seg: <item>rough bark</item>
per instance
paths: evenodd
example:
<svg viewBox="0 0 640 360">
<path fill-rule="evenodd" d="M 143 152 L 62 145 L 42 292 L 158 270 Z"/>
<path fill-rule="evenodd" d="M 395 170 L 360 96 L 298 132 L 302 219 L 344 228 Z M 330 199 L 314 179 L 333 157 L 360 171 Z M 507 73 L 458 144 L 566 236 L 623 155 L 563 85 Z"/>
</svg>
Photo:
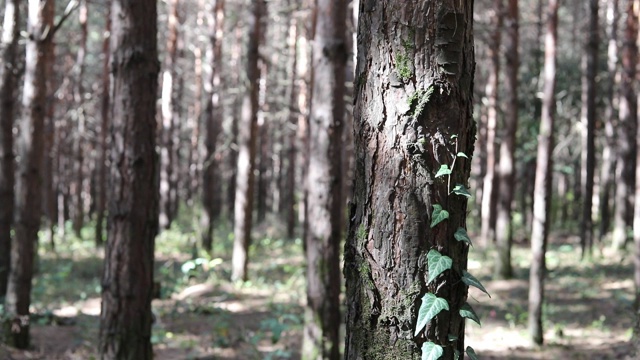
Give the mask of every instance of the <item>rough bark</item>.
<svg viewBox="0 0 640 360">
<path fill-rule="evenodd" d="M 309 126 L 310 137 L 309 148 L 308 177 L 308 209 L 306 242 L 307 272 L 307 304 L 305 310 L 305 322 L 302 358 L 308 360 L 339 359 L 339 330 L 341 321 L 339 296 L 341 287 L 340 266 L 340 244 L 342 236 L 342 220 L 344 212 L 344 200 L 342 192 L 342 137 L 345 113 L 345 68 L 348 57 L 346 38 L 346 25 L 347 3 L 342 0 L 319 0 L 316 4 L 315 32 L 313 54 L 313 78 L 322 80 L 313 84 Z"/>
<path fill-rule="evenodd" d="M 221 201 L 221 176 L 219 168 L 219 162 L 216 156 L 217 142 L 222 129 L 223 112 L 221 98 L 222 94 L 221 83 L 221 77 L 223 64 L 222 59 L 222 46 L 224 23 L 224 0 L 216 0 L 211 3 L 208 20 L 209 24 L 209 46 L 206 53 L 206 58 L 210 67 L 206 87 L 206 103 L 204 120 L 205 124 L 205 141 L 206 153 L 203 168 L 203 206 L 204 210 L 202 220 L 202 245 L 204 250 L 211 252 L 213 239 L 213 230 L 215 221 L 219 218 L 222 206 Z"/>
<path fill-rule="evenodd" d="M 459 279 L 467 264 L 468 244 L 454 239 L 454 233 L 465 227 L 467 198 L 450 192 L 457 183 L 467 186 L 471 160 L 456 154 L 461 152 L 471 156 L 475 134 L 471 103 L 474 66 L 472 3 L 449 0 L 404 2 L 406 1 L 361 1 L 358 31 L 358 59 L 355 85 L 356 103 L 354 112 L 355 166 L 354 202 L 350 206 L 348 235 L 345 250 L 345 268 L 347 304 L 346 359 L 421 359 L 421 345 L 431 342 L 443 347 L 442 359 L 454 359 L 455 352 L 464 353 L 464 320 L 458 313 L 467 296 L 467 286 Z M 414 336 L 420 300 L 428 292 L 447 300 L 450 311 L 442 311 L 418 336 Z M 432 249 L 452 258 L 452 267 L 429 283 L 427 254 Z M 449 218 L 431 227 L 435 204 L 449 212 Z M 453 169 L 451 175 L 434 178 L 442 164 Z M 455 336 L 457 340 L 449 341 L 447 336 Z"/>
<path fill-rule="evenodd" d="M 11 261 L 11 228 L 13 223 L 14 209 L 14 185 L 15 181 L 14 174 L 13 133 L 12 133 L 15 116 L 15 92 L 17 85 L 17 71 L 20 9 L 20 0 L 6 0 L 2 36 L 0 44 L 0 55 L 2 59 L 0 63 L 0 205 L 0 255 L 0 303 L 4 297 L 6 293 Z"/>
<path fill-rule="evenodd" d="M 159 68 L 157 46 L 157 9 L 155 0 L 114 0 L 112 5 L 111 64 L 113 82 L 111 89 L 111 159 L 109 183 L 109 221 L 102 286 L 102 309 L 100 327 L 100 354 L 102 359 L 149 359 L 153 357 L 151 338 L 154 241 L 158 228 L 158 158 L 156 154 L 156 93 Z"/>
<path fill-rule="evenodd" d="M 593 241 L 593 215 L 592 211 L 595 167 L 595 151 L 596 79 L 598 64 L 599 30 L 598 17 L 598 0 L 589 0 L 588 5 L 588 30 L 583 57 L 582 96 L 581 121 L 583 125 L 581 163 L 581 186 L 584 197 L 582 205 L 582 218 L 580 226 L 580 233 L 582 253 L 582 257 L 591 252 Z"/>
<path fill-rule="evenodd" d="M 254 175 L 256 151 L 258 102 L 259 86 L 258 81 L 260 74 L 258 66 L 259 54 L 259 43 L 261 31 L 261 18 L 264 5 L 263 0 L 252 0 L 250 12 L 246 22 L 249 30 L 246 63 L 246 83 L 238 136 L 238 153 L 236 191 L 235 195 L 234 236 L 234 244 L 232 260 L 232 273 L 231 277 L 233 281 L 247 281 L 248 250 L 251 241 L 254 189 Z"/>
<path fill-rule="evenodd" d="M 543 344 L 542 309 L 544 298 L 544 282 L 546 270 L 545 256 L 549 226 L 549 215 L 551 199 L 552 167 L 552 154 L 554 143 L 555 97 L 556 75 L 556 53 L 558 14 L 558 0 L 548 0 L 546 19 L 545 50 L 543 74 L 542 114 L 538 139 L 536 167 L 534 190 L 533 218 L 531 240 L 532 259 L 530 271 L 528 328 L 533 341 L 537 344 Z"/>
<path fill-rule="evenodd" d="M 495 237 L 496 241 L 496 260 L 494 272 L 495 277 L 505 279 L 511 278 L 513 274 L 511 263 L 512 229 L 512 205 L 515 187 L 515 164 L 516 134 L 518 126 L 518 79 L 519 57 L 518 47 L 519 41 L 519 17 L 518 0 L 508 0 L 505 22 L 506 33 L 504 54 L 505 58 L 505 68 L 506 78 L 504 83 L 505 91 L 505 97 L 504 126 L 501 139 L 498 173 L 500 190 L 498 195 L 496 227 Z"/>
</svg>

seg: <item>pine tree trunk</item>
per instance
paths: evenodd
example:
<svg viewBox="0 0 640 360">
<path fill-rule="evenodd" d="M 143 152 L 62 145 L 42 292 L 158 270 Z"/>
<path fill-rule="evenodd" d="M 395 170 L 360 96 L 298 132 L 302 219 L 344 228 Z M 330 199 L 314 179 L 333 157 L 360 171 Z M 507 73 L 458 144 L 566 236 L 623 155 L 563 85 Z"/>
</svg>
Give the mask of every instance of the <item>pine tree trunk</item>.
<svg viewBox="0 0 640 360">
<path fill-rule="evenodd" d="M 149 359 L 153 357 L 151 338 L 154 242 L 158 229 L 158 157 L 156 153 L 156 96 L 159 68 L 157 46 L 157 9 L 155 0 L 114 0 L 112 8 L 111 61 L 112 76 L 111 133 L 111 161 L 109 183 L 109 225 L 102 285 L 102 310 L 100 326 L 100 353 L 102 359 Z"/>
<path fill-rule="evenodd" d="M 458 312 L 467 299 L 467 287 L 460 279 L 467 265 L 468 245 L 454 238 L 455 232 L 465 232 L 467 197 L 450 192 L 458 185 L 467 187 L 475 135 L 472 108 L 474 61 L 472 4 L 453 0 L 387 1 L 361 1 L 358 31 L 358 60 L 355 85 L 355 177 L 354 196 L 349 215 L 350 222 L 345 250 L 345 267 L 347 306 L 346 359 L 421 359 L 421 346 L 442 346 L 442 359 L 453 359 L 464 352 L 464 320 Z M 450 311 L 443 311 L 415 336 L 418 308 L 428 292 L 447 301 Z M 430 282 L 427 254 L 432 250 L 452 258 L 452 266 Z M 453 172 L 449 175 L 434 177 L 444 164 Z M 444 214 L 433 213 L 439 206 L 449 214 L 447 219 L 435 224 Z"/>
<path fill-rule="evenodd" d="M 543 344 L 542 310 L 544 299 L 544 282 L 546 270 L 545 256 L 549 225 L 549 214 L 551 199 L 552 167 L 552 154 L 554 143 L 555 97 L 556 75 L 556 53 L 558 14 L 558 0 L 549 0 L 547 11 L 547 31 L 545 35 L 545 58 L 543 73 L 543 82 L 542 115 L 538 140 L 536 170 L 534 188 L 533 221 L 531 239 L 532 260 L 530 271 L 528 328 L 533 341 L 537 344 Z"/>
</svg>

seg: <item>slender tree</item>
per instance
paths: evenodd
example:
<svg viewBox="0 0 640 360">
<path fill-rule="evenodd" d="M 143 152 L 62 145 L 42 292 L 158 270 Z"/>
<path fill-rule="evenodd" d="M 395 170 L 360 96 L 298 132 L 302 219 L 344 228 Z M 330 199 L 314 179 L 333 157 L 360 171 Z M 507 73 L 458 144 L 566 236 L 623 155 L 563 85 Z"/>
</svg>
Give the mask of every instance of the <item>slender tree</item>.
<svg viewBox="0 0 640 360">
<path fill-rule="evenodd" d="M 552 154 L 554 143 L 555 99 L 556 73 L 556 52 L 558 17 L 558 0 L 549 0 L 546 15 L 546 23 L 544 67 L 542 75 L 543 81 L 542 115 L 538 140 L 535 181 L 534 186 L 534 204 L 531 240 L 532 259 L 530 271 L 528 328 L 533 341 L 537 344 L 543 344 L 542 309 L 544 298 L 544 282 L 546 270 L 545 258 L 549 225 L 549 213 L 551 200 L 552 166 Z"/>
<path fill-rule="evenodd" d="M 13 128 L 15 113 L 15 99 L 14 94 L 16 89 L 18 70 L 17 72 L 20 8 L 20 0 L 7 0 L 5 6 L 3 28 L 0 41 L 0 55 L 2 59 L 0 63 L 0 205 L 0 255 L 0 304 L 6 293 L 11 259 L 11 228 L 13 223 L 14 209 L 14 181 Z"/>
<path fill-rule="evenodd" d="M 307 300 L 302 359 L 314 360 L 327 359 L 337 360 L 340 356 L 339 343 L 340 305 L 339 298 L 341 285 L 340 276 L 340 247 L 344 209 L 344 200 L 342 194 L 342 132 L 345 114 L 345 69 L 348 56 L 346 38 L 346 26 L 347 2 L 343 0 L 318 0 L 316 4 L 316 14 L 313 56 L 313 75 L 314 81 L 309 125 L 310 137 L 308 171 L 308 204 L 307 231 L 305 240 L 307 261 Z"/>
<path fill-rule="evenodd" d="M 512 235 L 512 205 L 514 194 L 514 187 L 516 136 L 518 125 L 518 95 L 519 43 L 519 17 L 518 0 L 508 0 L 507 9 L 505 16 L 505 24 L 506 32 L 504 49 L 506 81 L 504 82 L 505 96 L 504 126 L 501 138 L 498 173 L 499 179 L 499 192 L 497 206 L 496 233 L 496 259 L 494 272 L 496 278 L 509 279 L 512 275 L 511 257 Z"/>
<path fill-rule="evenodd" d="M 246 22 L 249 28 L 246 64 L 246 85 L 242 106 L 241 123 L 239 127 L 237 173 L 235 204 L 234 244 L 232 262 L 232 281 L 247 281 L 248 250 L 251 241 L 254 189 L 254 175 L 256 151 L 258 102 L 259 86 L 258 81 L 260 74 L 258 66 L 259 56 L 259 41 L 261 37 L 261 20 L 264 4 L 264 0 L 251 0 L 251 10 Z"/>
<path fill-rule="evenodd" d="M 156 121 L 155 117 L 157 82 L 159 68 L 157 46 L 157 2 L 153 0 L 113 0 L 112 10 L 111 59 L 112 78 L 111 97 L 111 159 L 109 183 L 109 212 L 107 242 L 102 283 L 102 308 L 100 328 L 100 353 L 102 359 L 149 359 L 153 357 L 151 338 L 154 242 L 158 227 L 158 158 L 156 154 Z"/>
<path fill-rule="evenodd" d="M 443 359 L 453 359 L 464 351 L 464 321 L 459 311 L 466 301 L 467 287 L 461 279 L 467 264 L 468 244 L 455 239 L 465 232 L 467 198 L 451 192 L 467 186 L 471 160 L 459 154 L 471 155 L 475 138 L 475 127 L 472 118 L 472 91 L 474 64 L 472 3 L 453 0 L 420 0 L 416 1 L 385 0 L 375 2 L 361 1 L 358 31 L 358 57 L 356 70 L 354 123 L 355 147 L 355 178 L 353 202 L 350 206 L 345 261 L 347 312 L 345 359 L 413 359 L 428 358 L 419 350 L 441 347 Z M 446 301 L 449 311 L 442 311 L 424 328 L 416 329 L 419 305 L 430 299 L 439 303 Z M 451 258 L 451 268 L 438 275 L 433 262 L 441 254 Z M 452 174 L 434 177 L 446 165 Z"/>
</svg>

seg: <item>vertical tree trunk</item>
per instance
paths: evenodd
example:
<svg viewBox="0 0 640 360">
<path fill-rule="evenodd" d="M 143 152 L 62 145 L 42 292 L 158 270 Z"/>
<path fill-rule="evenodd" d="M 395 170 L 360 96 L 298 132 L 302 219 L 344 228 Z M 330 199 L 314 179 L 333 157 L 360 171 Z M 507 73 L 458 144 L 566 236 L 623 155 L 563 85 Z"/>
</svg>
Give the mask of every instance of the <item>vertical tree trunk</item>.
<svg viewBox="0 0 640 360">
<path fill-rule="evenodd" d="M 25 74 L 24 87 L 22 96 L 23 116 L 20 122 L 20 131 L 17 144 L 18 154 L 21 159 L 17 167 L 15 210 L 15 239 L 12 244 L 11 257 L 11 268 L 6 299 L 6 311 L 12 324 L 8 343 L 23 349 L 29 347 L 29 311 L 33 272 L 33 266 L 40 222 L 41 206 L 41 168 L 43 156 L 43 130 L 46 107 L 47 84 L 45 75 L 47 66 L 45 62 L 47 49 L 52 44 L 54 4 L 53 0 L 29 0 L 29 7 L 27 30 L 30 35 L 26 45 Z"/>
<path fill-rule="evenodd" d="M 204 211 L 202 220 L 202 245 L 204 250 L 210 252 L 212 248 L 213 229 L 215 221 L 219 218 L 222 206 L 221 187 L 221 178 L 219 168 L 219 162 L 216 156 L 216 147 L 219 135 L 222 129 L 223 112 L 221 98 L 221 77 L 223 64 L 222 59 L 222 47 L 224 24 L 224 0 L 214 0 L 209 11 L 209 46 L 207 50 L 206 57 L 210 67 L 206 87 L 205 130 L 205 139 L 206 155 L 203 167 L 203 205 Z"/>
<path fill-rule="evenodd" d="M 11 258 L 11 228 L 13 223 L 14 209 L 14 181 L 13 128 L 15 113 L 15 91 L 17 84 L 17 71 L 20 9 L 20 0 L 7 0 L 5 6 L 3 28 L 0 43 L 1 54 L 0 69 L 0 205 L 0 255 L 0 304 L 6 294 Z"/>
<path fill-rule="evenodd" d="M 157 80 L 159 69 L 157 46 L 157 9 L 155 0 L 114 0 L 112 8 L 112 32 L 110 46 L 112 50 L 111 125 L 111 161 L 109 183 L 109 226 L 102 285 L 102 308 L 100 328 L 100 353 L 102 359 L 134 360 L 149 359 L 153 357 L 151 339 L 154 239 L 158 230 L 158 181 L 157 176 L 158 158 L 155 150 L 156 142 L 156 102 Z"/>
<path fill-rule="evenodd" d="M 505 102 L 504 127 L 501 138 L 499 165 L 498 171 L 499 179 L 499 192 L 497 206 L 496 233 L 496 263 L 494 271 L 496 278 L 508 279 L 512 277 L 511 255 L 512 237 L 511 211 L 515 186 L 514 187 L 516 136 L 518 125 L 518 79 L 519 57 L 518 49 L 519 39 L 519 17 L 518 0 L 508 0 L 505 25 L 507 30 L 505 40 L 505 64 L 506 80 L 504 84 L 506 97 Z"/>
<path fill-rule="evenodd" d="M 458 153 L 471 156 L 476 130 L 472 118 L 472 89 L 474 66 L 472 3 L 453 0 L 386 1 L 361 2 L 358 32 L 358 60 L 355 85 L 356 103 L 354 113 L 356 150 L 354 200 L 350 207 L 348 236 L 345 251 L 345 271 L 347 294 L 347 323 L 345 359 L 421 359 L 420 349 L 439 346 L 442 353 L 441 359 L 453 359 L 464 351 L 464 320 L 458 311 L 466 302 L 467 286 L 460 280 L 467 263 L 468 245 L 455 239 L 454 233 L 465 233 L 467 197 L 452 193 L 453 188 L 467 187 L 471 160 Z M 443 311 L 422 330 L 416 326 L 419 306 L 429 296 L 437 296 L 447 302 L 449 311 Z M 427 252 L 437 252 L 451 258 L 451 268 L 436 276 L 430 270 Z M 451 171 L 450 175 L 435 177 L 444 165 Z M 447 210 L 448 218 L 438 210 Z"/>
<path fill-rule="evenodd" d="M 492 30 L 491 43 L 488 49 L 489 57 L 491 61 L 490 72 L 486 88 L 486 93 L 488 100 L 487 118 L 486 155 L 486 171 L 483 182 L 481 217 L 481 240 L 484 245 L 487 245 L 494 239 L 495 229 L 497 198 L 498 191 L 497 187 L 496 166 L 497 153 L 496 148 L 496 129 L 498 125 L 498 111 L 500 76 L 500 54 L 501 38 L 503 23 L 503 0 L 494 0 L 492 15 Z"/>
<path fill-rule="evenodd" d="M 110 55 L 111 12 L 111 8 L 112 0 L 106 0 L 107 9 L 105 29 L 102 47 L 103 58 L 102 79 L 102 92 L 100 102 L 100 109 L 101 121 L 99 143 L 98 149 L 99 153 L 97 168 L 96 220 L 96 246 L 101 247 L 104 242 L 103 232 L 105 228 L 104 224 L 106 203 L 107 179 L 107 170 L 108 166 L 107 161 L 109 151 L 107 139 L 110 123 L 110 77 L 109 73 Z"/>
<path fill-rule="evenodd" d="M 227 181 L 228 185 L 227 190 L 227 211 L 232 223 L 235 224 L 235 216 L 236 190 L 238 167 L 239 129 L 238 125 L 240 121 L 242 108 L 242 98 L 238 95 L 233 105 L 233 116 L 232 114 L 230 141 L 231 144 L 228 157 L 228 164 L 230 171 Z M 242 48 L 242 32 L 241 27 L 237 27 L 234 32 L 234 44 L 232 47 L 231 62 L 234 68 L 240 69 Z M 238 69 L 233 76 L 235 86 L 241 88 L 243 84 Z"/>
<path fill-rule="evenodd" d="M 254 176 L 256 152 L 258 103 L 259 85 L 258 81 L 260 74 L 258 66 L 259 56 L 259 41 L 261 37 L 261 18 L 264 4 L 262 0 L 251 0 L 251 7 L 247 22 L 249 31 L 248 38 L 246 65 L 247 76 L 245 93 L 243 99 L 241 121 L 239 128 L 238 145 L 237 178 L 236 184 L 234 226 L 234 244 L 232 262 L 232 281 L 247 281 L 248 250 L 251 241 L 254 189 Z"/>
<path fill-rule="evenodd" d="M 534 208 L 531 241 L 532 259 L 530 271 L 529 304 L 529 313 L 528 324 L 530 335 L 536 344 L 543 344 L 542 309 L 544 298 L 544 282 L 546 270 L 545 257 L 549 224 L 549 214 L 551 199 L 552 167 L 552 152 L 554 144 L 555 95 L 556 75 L 556 53 L 558 14 L 558 0 L 549 0 L 547 11 L 547 28 L 545 36 L 545 59 L 543 73 L 543 82 L 542 115 L 538 140 L 536 170 L 534 188 Z"/>
<path fill-rule="evenodd" d="M 318 360 L 325 359 L 336 360 L 340 358 L 339 343 L 339 330 L 341 321 L 339 296 L 341 287 L 340 266 L 340 248 L 344 210 L 344 200 L 342 192 L 342 136 L 345 114 L 345 69 L 348 58 L 346 34 L 347 1 L 342 0 L 317 0 L 316 5 L 316 14 L 313 56 L 313 79 L 322 79 L 313 83 L 309 129 L 310 134 L 308 172 L 308 209 L 306 241 L 307 275 L 307 303 L 305 311 L 305 322 L 302 358 L 308 360 Z"/>
<path fill-rule="evenodd" d="M 582 96 L 582 123 L 584 127 L 582 136 L 581 178 L 582 192 L 584 196 L 580 231 L 582 254 L 583 258 L 587 253 L 591 253 L 593 238 L 593 217 L 592 206 L 595 166 L 595 145 L 596 79 L 598 63 L 598 49 L 599 45 L 598 32 L 598 0 L 588 0 L 588 15 L 589 19 L 587 37 L 583 57 Z"/>
</svg>

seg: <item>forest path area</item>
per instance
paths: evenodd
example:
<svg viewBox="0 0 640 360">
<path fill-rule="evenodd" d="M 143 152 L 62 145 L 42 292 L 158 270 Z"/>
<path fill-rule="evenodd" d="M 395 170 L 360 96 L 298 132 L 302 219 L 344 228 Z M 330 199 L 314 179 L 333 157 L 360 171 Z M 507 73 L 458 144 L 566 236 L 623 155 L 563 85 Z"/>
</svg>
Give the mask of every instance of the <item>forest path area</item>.
<svg viewBox="0 0 640 360">
<path fill-rule="evenodd" d="M 230 283 L 228 279 L 230 270 L 228 259 L 193 258 L 179 254 L 188 254 L 189 236 L 169 235 L 159 237 L 156 267 L 160 298 L 153 301 L 155 319 L 152 336 L 156 359 L 228 359 L 240 360 L 263 359 L 299 359 L 304 317 L 303 310 L 305 288 L 304 261 L 301 242 L 263 238 L 253 246 L 249 277 L 254 280 L 242 285 Z M 546 284 L 548 301 L 544 308 L 546 346 L 540 348 L 531 346 L 527 335 L 528 249 L 524 244 L 516 245 L 513 252 L 514 280 L 490 281 L 493 254 L 478 249 L 470 253 L 469 269 L 485 286 L 492 298 L 472 287 L 468 300 L 481 319 L 482 327 L 467 321 L 466 345 L 472 346 L 483 359 L 625 359 L 630 351 L 629 340 L 634 317 L 632 311 L 633 288 L 631 259 L 605 249 L 602 255 L 598 249 L 592 259 L 580 261 L 578 238 L 554 235 L 547 255 L 549 273 Z M 92 243 L 87 241 L 59 245 L 57 254 L 41 253 L 40 272 L 34 285 L 32 350 L 20 351 L 0 346 L 0 359 L 95 359 L 99 331 L 101 254 L 92 248 Z M 216 245 L 223 248 L 224 241 Z"/>
</svg>

